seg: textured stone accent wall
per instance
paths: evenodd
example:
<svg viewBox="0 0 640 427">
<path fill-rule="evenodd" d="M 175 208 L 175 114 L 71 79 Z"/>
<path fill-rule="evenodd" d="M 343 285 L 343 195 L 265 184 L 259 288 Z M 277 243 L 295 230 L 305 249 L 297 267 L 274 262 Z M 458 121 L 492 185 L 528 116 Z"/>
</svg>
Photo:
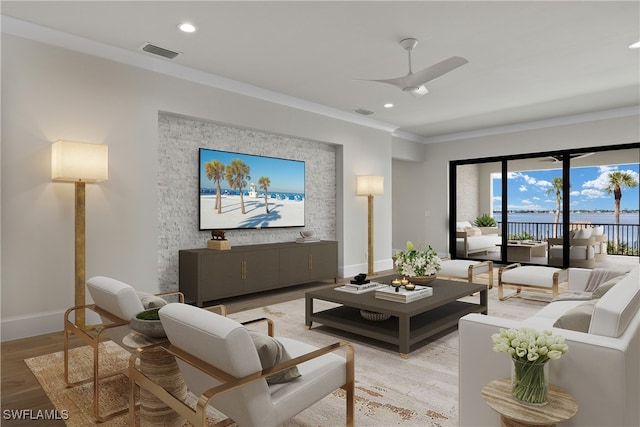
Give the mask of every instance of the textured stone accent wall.
<svg viewBox="0 0 640 427">
<path fill-rule="evenodd" d="M 456 169 L 457 189 L 456 193 L 457 201 L 457 216 L 456 221 L 468 221 L 472 223 L 478 215 L 478 199 L 479 195 L 478 184 L 478 165 L 472 164 L 470 165 L 458 165 Z"/>
<path fill-rule="evenodd" d="M 336 231 L 336 147 L 330 144 L 278 135 L 165 113 L 159 111 L 158 188 L 158 259 L 160 291 L 178 290 L 178 250 L 183 249 L 204 248 L 210 237 L 210 231 L 199 231 L 198 219 L 199 195 L 198 172 L 198 149 L 205 148 L 305 161 L 305 227 L 261 229 L 230 230 L 225 233 L 233 246 L 291 241 L 298 237 L 301 230 L 313 230 L 318 237 L 327 240 L 334 240 Z"/>
</svg>

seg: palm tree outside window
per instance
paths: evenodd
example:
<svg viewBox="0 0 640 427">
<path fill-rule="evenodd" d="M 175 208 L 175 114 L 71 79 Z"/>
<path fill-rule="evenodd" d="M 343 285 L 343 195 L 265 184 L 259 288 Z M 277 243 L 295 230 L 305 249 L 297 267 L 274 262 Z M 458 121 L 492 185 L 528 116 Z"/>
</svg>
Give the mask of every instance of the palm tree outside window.
<svg viewBox="0 0 640 427">
<path fill-rule="evenodd" d="M 615 171 L 609 173 L 609 185 L 604 190 L 608 195 L 613 193 L 615 202 L 614 215 L 614 220 L 615 224 L 614 231 L 614 245 L 616 252 L 619 247 L 619 238 L 620 216 L 620 205 L 622 197 L 622 188 L 633 188 L 637 187 L 638 183 L 633 174 L 627 171 Z"/>
</svg>

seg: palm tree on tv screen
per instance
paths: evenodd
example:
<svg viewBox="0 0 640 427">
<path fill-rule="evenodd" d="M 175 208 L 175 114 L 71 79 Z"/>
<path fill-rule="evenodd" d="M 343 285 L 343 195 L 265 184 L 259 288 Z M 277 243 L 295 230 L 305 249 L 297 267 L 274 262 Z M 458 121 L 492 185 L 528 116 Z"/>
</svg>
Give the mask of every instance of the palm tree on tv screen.
<svg viewBox="0 0 640 427">
<path fill-rule="evenodd" d="M 618 232 L 620 217 L 620 203 L 622 196 L 622 188 L 626 187 L 630 188 L 634 188 L 639 184 L 630 173 L 623 171 L 615 171 L 609 173 L 609 181 L 608 185 L 604 190 L 608 195 L 613 193 L 615 202 L 614 215 L 614 221 L 615 225 L 614 230 L 614 247 L 618 249 Z"/>
<path fill-rule="evenodd" d="M 264 195 L 266 211 L 267 215 L 269 213 L 268 198 L 268 189 L 270 185 L 270 179 L 267 177 L 263 176 L 258 180 L 259 188 L 264 191 Z"/>
<path fill-rule="evenodd" d="M 220 181 L 223 179 L 225 171 L 225 166 L 218 160 L 213 160 L 205 164 L 205 170 L 207 178 L 214 181 L 216 185 L 216 197 L 215 208 L 220 215 L 221 211 L 221 190 Z"/>
<path fill-rule="evenodd" d="M 225 174 L 227 182 L 232 189 L 238 189 L 240 194 L 241 210 L 242 214 L 246 214 L 245 209 L 243 193 L 243 188 L 247 186 L 248 182 L 251 178 L 249 175 L 250 171 L 250 167 L 241 160 L 239 159 L 234 159 L 231 164 L 226 166 Z"/>
</svg>

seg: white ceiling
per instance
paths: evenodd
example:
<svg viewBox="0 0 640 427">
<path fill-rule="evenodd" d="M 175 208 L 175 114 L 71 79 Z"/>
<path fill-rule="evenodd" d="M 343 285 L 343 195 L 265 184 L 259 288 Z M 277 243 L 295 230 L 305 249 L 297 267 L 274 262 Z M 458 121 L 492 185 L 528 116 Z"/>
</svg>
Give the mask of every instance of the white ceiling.
<svg viewBox="0 0 640 427">
<path fill-rule="evenodd" d="M 640 103 L 640 49 L 629 49 L 627 45 L 640 40 L 640 1 L 539 1 L 535 2 L 473 1 L 359 1 L 349 2 L 307 1 L 289 2 L 149 1 L 129 2 L 123 1 L 23 2 L 1 1 L 1 14 L 147 56 L 140 48 L 146 41 L 183 54 L 171 62 L 303 100 L 299 102 L 354 116 L 353 109 L 362 108 L 375 112 L 369 118 L 389 125 L 400 133 L 418 135 L 423 142 L 438 141 L 443 136 L 579 115 L 594 117 L 599 113 L 637 114 Z M 390 85 L 354 80 L 399 77 L 408 72 L 407 55 L 398 42 L 408 36 L 420 40 L 412 55 L 414 72 L 454 55 L 464 57 L 469 63 L 427 84 L 430 93 L 417 99 Z M 179 32 L 176 25 L 184 20 L 194 23 L 200 30 L 192 35 Z M 382 108 L 387 101 L 396 105 L 391 109 Z"/>
</svg>

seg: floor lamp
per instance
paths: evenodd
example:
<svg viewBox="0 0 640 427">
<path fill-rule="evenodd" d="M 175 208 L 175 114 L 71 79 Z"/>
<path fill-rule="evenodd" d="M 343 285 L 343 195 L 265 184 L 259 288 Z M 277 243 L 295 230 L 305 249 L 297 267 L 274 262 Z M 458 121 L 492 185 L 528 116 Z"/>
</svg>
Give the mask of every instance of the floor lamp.
<svg viewBox="0 0 640 427">
<path fill-rule="evenodd" d="M 108 145 L 59 140 L 52 144 L 52 180 L 56 182 L 75 182 L 75 188 L 75 302 L 74 306 L 81 306 L 86 304 L 85 293 L 85 184 L 108 180 Z M 77 310 L 75 322 L 80 328 L 85 329 L 85 310 Z"/>
<path fill-rule="evenodd" d="M 374 254 L 373 247 L 374 243 L 373 230 L 373 195 L 384 195 L 384 176 L 366 175 L 358 175 L 356 183 L 356 194 L 359 196 L 368 196 L 368 275 L 372 275 L 374 272 Z"/>
</svg>

